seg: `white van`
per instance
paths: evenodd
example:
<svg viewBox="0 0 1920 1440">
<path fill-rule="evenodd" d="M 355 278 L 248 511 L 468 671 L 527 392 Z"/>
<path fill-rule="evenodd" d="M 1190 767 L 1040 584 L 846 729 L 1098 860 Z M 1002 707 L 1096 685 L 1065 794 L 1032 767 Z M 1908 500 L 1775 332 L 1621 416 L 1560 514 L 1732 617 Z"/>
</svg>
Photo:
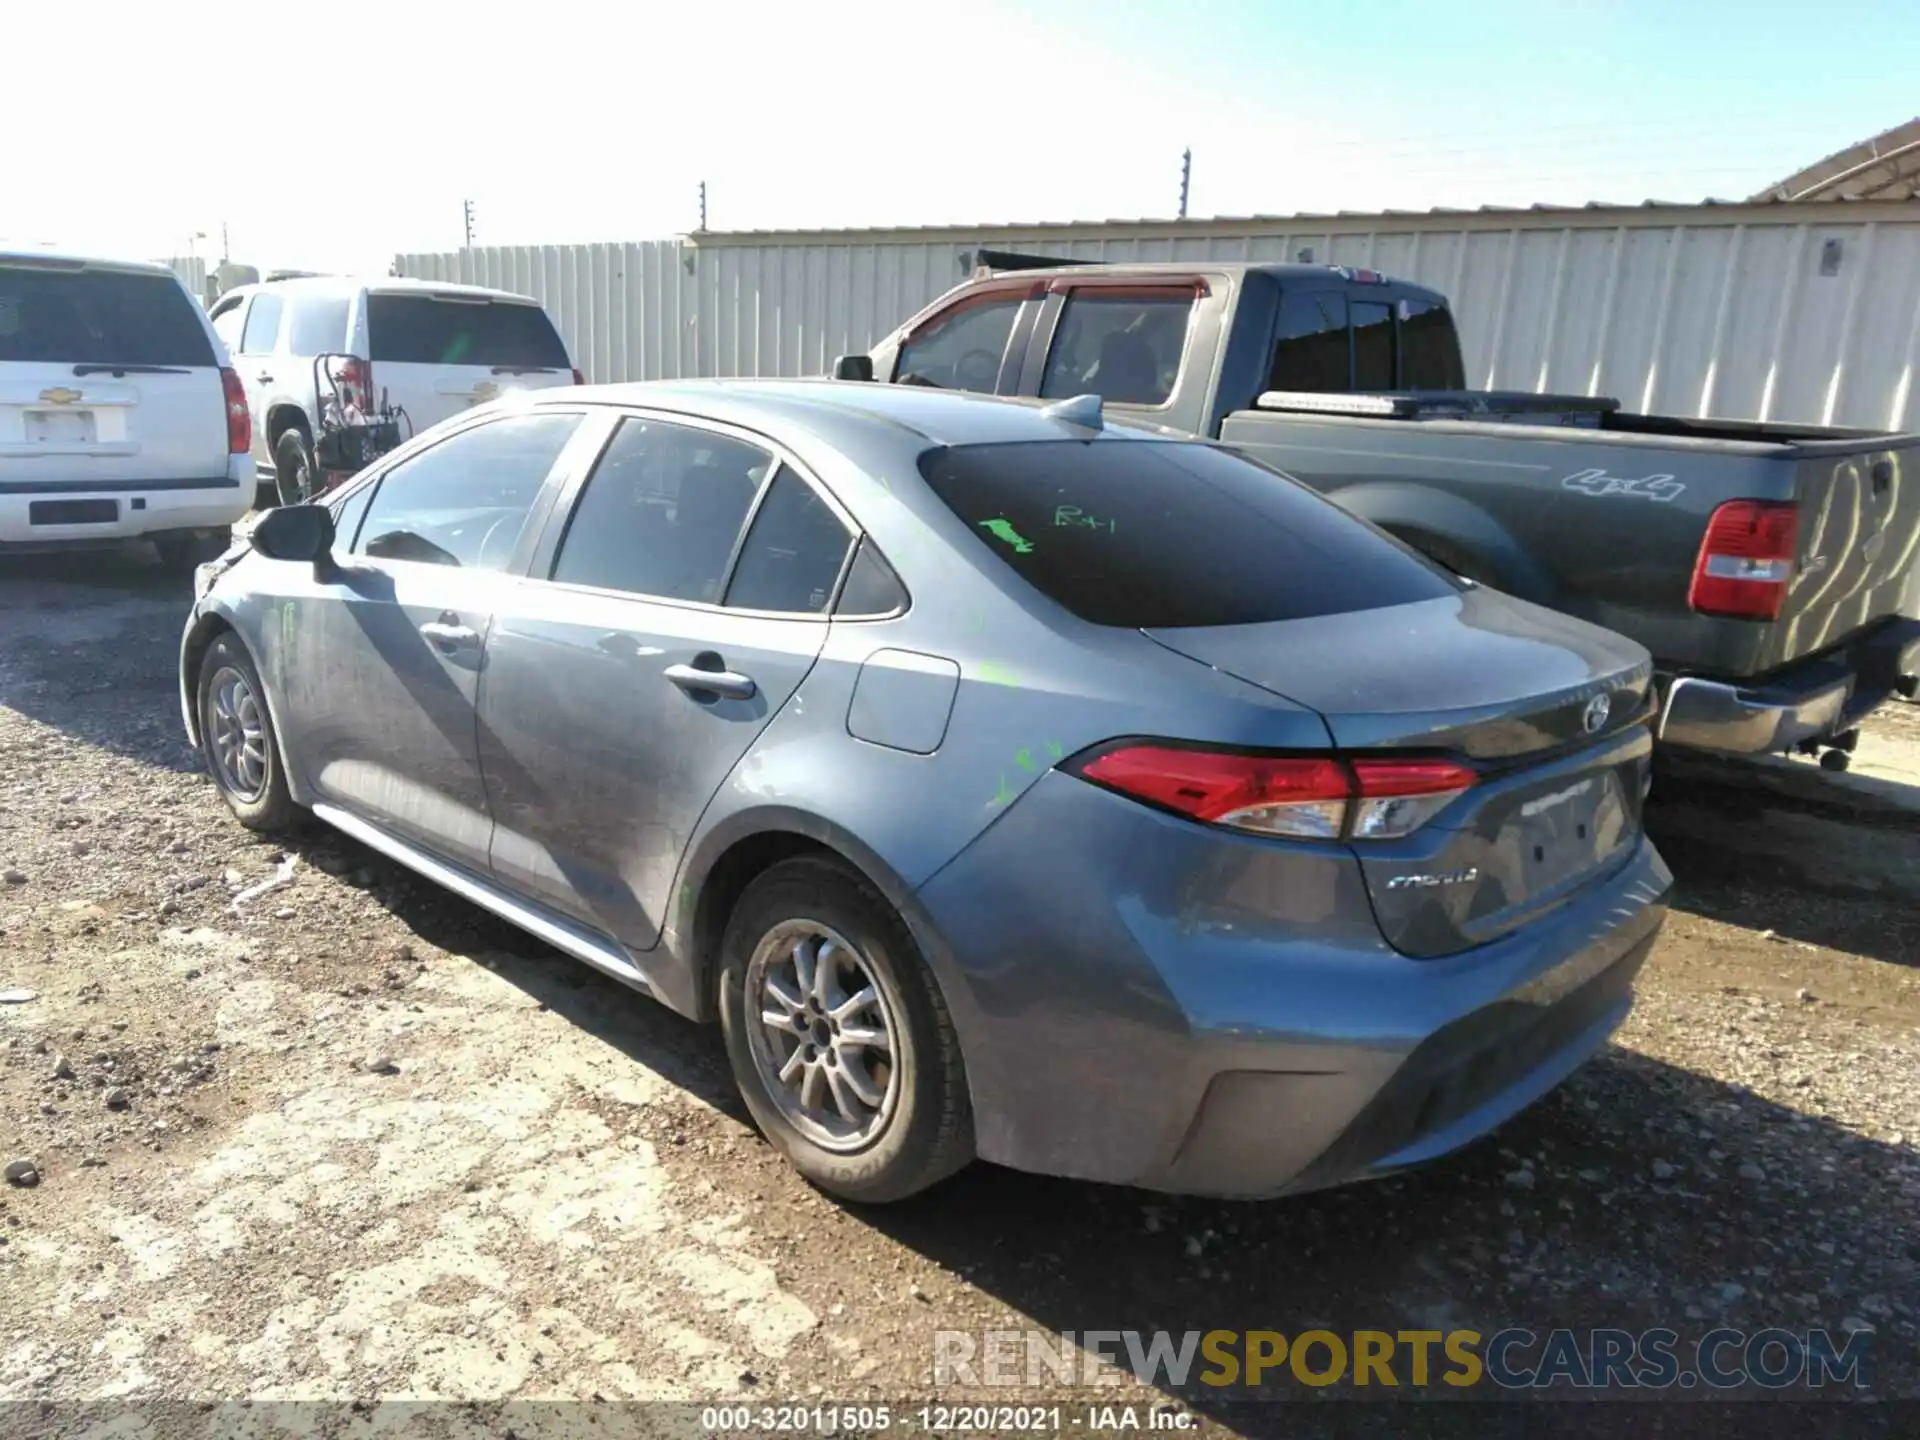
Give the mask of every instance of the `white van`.
<svg viewBox="0 0 1920 1440">
<path fill-rule="evenodd" d="M 188 565 L 209 541 L 223 541 L 254 500 L 248 412 L 240 383 L 205 312 L 172 271 L 156 264 L 37 252 L 0 252 L 0 551 L 101 545 L 139 537 L 152 540 L 170 564 Z"/>
<path fill-rule="evenodd" d="M 334 368 L 373 410 L 398 409 L 401 439 L 511 390 L 582 383 L 548 314 L 530 297 L 477 287 L 398 278 L 306 277 L 239 287 L 213 302 L 211 322 L 234 355 L 249 406 L 260 482 L 289 504 L 311 495 L 315 477 L 312 444 L 320 423 L 323 378 L 315 362 L 322 356 L 352 357 Z"/>
</svg>

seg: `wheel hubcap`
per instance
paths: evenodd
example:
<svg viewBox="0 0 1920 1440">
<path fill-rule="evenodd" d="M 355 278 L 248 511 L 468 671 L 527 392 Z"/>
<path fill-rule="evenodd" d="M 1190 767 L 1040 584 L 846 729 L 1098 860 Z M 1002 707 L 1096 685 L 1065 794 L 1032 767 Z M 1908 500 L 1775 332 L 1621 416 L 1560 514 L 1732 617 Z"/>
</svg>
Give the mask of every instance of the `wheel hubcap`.
<svg viewBox="0 0 1920 1440">
<path fill-rule="evenodd" d="M 894 1006 L 871 963 L 841 935 L 817 921 L 795 920 L 779 924 L 761 940 L 747 967 L 744 984 L 749 1044 L 762 1081 L 787 1119 L 811 1141 L 831 1151 L 854 1151 L 872 1142 L 890 1121 L 898 1101 Z"/>
<path fill-rule="evenodd" d="M 222 784 L 240 799 L 250 802 L 258 799 L 267 785 L 267 745 L 262 708 L 249 680 L 233 667 L 223 667 L 213 678 L 210 688 L 210 742 L 213 756 Z"/>
</svg>

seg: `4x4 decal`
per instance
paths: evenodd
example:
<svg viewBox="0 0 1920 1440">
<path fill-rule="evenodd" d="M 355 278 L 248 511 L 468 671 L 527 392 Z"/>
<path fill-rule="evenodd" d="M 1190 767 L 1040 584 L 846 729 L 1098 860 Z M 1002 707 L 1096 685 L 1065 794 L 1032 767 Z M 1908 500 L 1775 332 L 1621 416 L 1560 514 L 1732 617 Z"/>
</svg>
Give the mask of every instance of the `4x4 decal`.
<svg viewBox="0 0 1920 1440">
<path fill-rule="evenodd" d="M 1637 479 L 1611 476 L 1601 469 L 1589 469 L 1565 477 L 1561 482 L 1563 488 L 1596 496 L 1621 495 L 1663 503 L 1672 501 L 1685 491 L 1686 486 L 1669 474 L 1649 476 Z"/>
</svg>

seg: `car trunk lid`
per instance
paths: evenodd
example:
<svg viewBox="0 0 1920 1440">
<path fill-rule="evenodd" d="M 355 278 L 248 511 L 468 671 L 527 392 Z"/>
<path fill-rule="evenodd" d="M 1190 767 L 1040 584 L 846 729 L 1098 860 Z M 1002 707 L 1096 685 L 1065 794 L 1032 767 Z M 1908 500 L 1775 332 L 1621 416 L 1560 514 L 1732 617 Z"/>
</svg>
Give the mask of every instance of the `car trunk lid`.
<svg viewBox="0 0 1920 1440">
<path fill-rule="evenodd" d="M 1145 631 L 1151 639 L 1190 658 L 1319 712 L 1345 755 L 1443 755 L 1463 758 L 1475 772 L 1475 784 L 1404 839 L 1352 839 L 1384 935 L 1402 952 L 1419 957 L 1452 953 L 1504 935 L 1580 891 L 1625 859 L 1639 833 L 1651 743 L 1646 717 L 1652 663 L 1639 646 L 1605 631 L 1478 587 L 1457 596 L 1306 621 Z"/>
</svg>

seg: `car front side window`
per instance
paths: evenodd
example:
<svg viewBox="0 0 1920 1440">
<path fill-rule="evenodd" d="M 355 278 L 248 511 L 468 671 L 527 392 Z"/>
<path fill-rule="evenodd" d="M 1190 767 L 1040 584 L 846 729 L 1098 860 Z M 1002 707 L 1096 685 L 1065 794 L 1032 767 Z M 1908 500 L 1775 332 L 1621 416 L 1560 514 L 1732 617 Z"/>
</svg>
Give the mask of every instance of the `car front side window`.
<svg viewBox="0 0 1920 1440">
<path fill-rule="evenodd" d="M 994 391 L 1022 298 L 1016 294 L 968 297 L 920 326 L 900 347 L 894 377 L 896 381 L 986 393 Z"/>
<path fill-rule="evenodd" d="M 489 570 L 501 570 L 514 553 L 523 525 L 551 469 L 582 419 L 578 414 L 549 412 L 502 417 L 458 432 L 421 453 L 401 461 L 382 476 L 365 511 L 351 553 L 371 559 L 398 560 Z"/>
</svg>

